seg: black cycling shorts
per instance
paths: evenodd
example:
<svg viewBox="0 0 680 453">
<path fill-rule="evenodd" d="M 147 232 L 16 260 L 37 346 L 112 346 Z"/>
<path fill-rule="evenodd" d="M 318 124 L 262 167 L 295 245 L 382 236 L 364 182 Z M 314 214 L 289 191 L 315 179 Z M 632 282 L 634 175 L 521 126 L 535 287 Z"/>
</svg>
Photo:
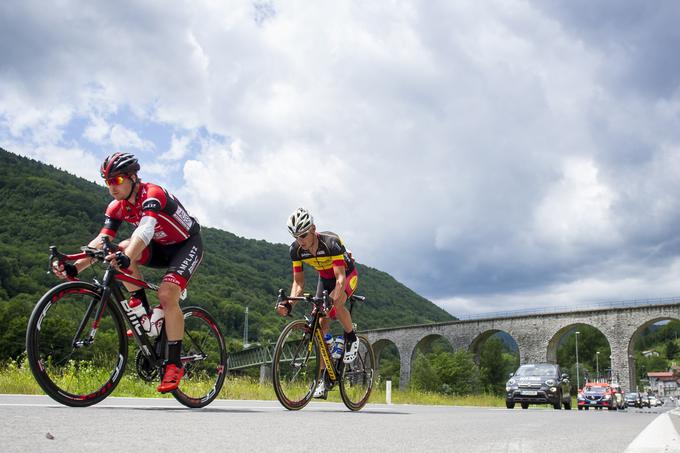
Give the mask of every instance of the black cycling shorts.
<svg viewBox="0 0 680 453">
<path fill-rule="evenodd" d="M 200 233 L 191 236 L 183 242 L 170 245 L 162 245 L 152 241 L 143 252 L 140 260 L 140 264 L 156 268 L 167 268 L 166 274 L 161 281 L 177 284 L 183 291 L 187 286 L 189 281 L 202 261 L 203 255 L 203 245 Z"/>
</svg>

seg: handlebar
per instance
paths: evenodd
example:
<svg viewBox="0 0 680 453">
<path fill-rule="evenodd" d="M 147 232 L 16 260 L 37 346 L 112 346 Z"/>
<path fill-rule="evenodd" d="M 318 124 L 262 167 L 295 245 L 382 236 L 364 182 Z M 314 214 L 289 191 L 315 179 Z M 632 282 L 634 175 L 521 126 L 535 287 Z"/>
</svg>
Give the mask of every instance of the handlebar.
<svg viewBox="0 0 680 453">
<path fill-rule="evenodd" d="M 89 257 L 103 262 L 108 255 L 118 249 L 106 236 L 101 239 L 103 246 L 101 249 L 85 246 L 81 247 L 81 252 L 74 254 L 64 254 L 58 251 L 56 246 L 49 246 L 50 254 L 48 264 L 48 274 L 52 271 L 52 267 L 55 260 L 61 263 L 68 261 L 74 261 Z M 131 272 L 127 269 L 120 268 L 119 271 L 130 276 Z"/>
<path fill-rule="evenodd" d="M 312 303 L 317 306 L 322 305 L 325 310 L 331 300 L 328 291 L 324 290 L 321 297 L 312 296 L 311 294 L 307 293 L 303 294 L 303 296 L 286 296 L 284 289 L 279 289 L 275 308 L 279 305 L 288 301 L 304 301 Z M 351 302 L 358 301 L 363 302 L 367 299 L 363 296 L 353 295 L 347 299 Z"/>
</svg>

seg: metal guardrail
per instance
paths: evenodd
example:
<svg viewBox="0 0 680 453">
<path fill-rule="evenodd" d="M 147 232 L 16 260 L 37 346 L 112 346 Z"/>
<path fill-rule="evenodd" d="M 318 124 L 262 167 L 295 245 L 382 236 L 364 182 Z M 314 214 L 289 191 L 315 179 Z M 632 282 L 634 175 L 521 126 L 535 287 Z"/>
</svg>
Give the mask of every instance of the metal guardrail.
<svg viewBox="0 0 680 453">
<path fill-rule="evenodd" d="M 564 313 L 612 308 L 627 308 L 651 305 L 665 305 L 680 304 L 680 296 L 675 297 L 647 299 L 643 299 L 624 301 L 613 301 L 609 302 L 595 303 L 573 306 L 556 306 L 540 308 L 532 308 L 517 310 L 497 312 L 492 312 L 459 316 L 459 320 L 476 320 L 496 318 L 514 317 L 553 313 Z"/>
<path fill-rule="evenodd" d="M 272 363 L 273 355 L 275 344 L 271 344 L 250 348 L 230 354 L 228 358 L 228 370 L 238 370 L 250 367 L 262 365 L 267 365 Z M 295 353 L 290 344 L 286 343 L 283 350 L 281 362 L 291 361 Z"/>
</svg>

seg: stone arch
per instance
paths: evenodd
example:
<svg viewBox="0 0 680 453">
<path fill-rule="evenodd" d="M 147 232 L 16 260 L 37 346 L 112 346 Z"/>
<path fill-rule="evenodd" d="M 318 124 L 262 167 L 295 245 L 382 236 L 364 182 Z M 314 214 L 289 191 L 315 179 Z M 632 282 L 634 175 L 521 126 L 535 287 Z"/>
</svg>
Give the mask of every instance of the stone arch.
<svg viewBox="0 0 680 453">
<path fill-rule="evenodd" d="M 454 346 L 452 345 L 450 340 L 445 336 L 441 334 L 436 333 L 432 333 L 425 336 L 420 339 L 415 345 L 411 354 L 411 364 L 415 359 L 416 355 L 419 350 L 423 350 L 428 351 L 431 347 L 433 342 L 437 340 L 442 340 L 446 342 L 446 343 L 453 352 Z"/>
<path fill-rule="evenodd" d="M 393 346 L 397 350 L 397 355 L 400 359 L 401 363 L 401 356 L 403 353 L 395 342 L 389 339 L 384 338 L 376 341 L 372 344 L 376 358 L 376 362 L 375 366 L 376 370 L 380 370 L 380 365 L 382 354 L 384 350 Z"/>
<path fill-rule="evenodd" d="M 564 340 L 577 332 L 580 326 L 587 326 L 596 330 L 603 336 L 609 348 L 609 354 L 598 355 L 601 359 L 602 367 L 598 370 L 589 370 L 588 377 L 594 380 L 598 371 L 602 377 L 604 368 L 608 363 L 610 367 L 613 362 L 613 354 L 615 350 L 615 345 L 612 340 L 610 329 L 606 328 L 599 323 L 595 322 L 590 322 L 586 319 L 581 320 L 575 320 L 560 327 L 552 336 L 548 342 L 546 352 L 546 362 L 558 364 L 558 350 Z M 586 366 L 584 365 L 579 368 L 579 375 L 577 379 L 576 372 L 566 368 L 561 371 L 569 374 L 577 387 L 584 383 Z M 581 334 L 579 340 L 579 349 L 581 352 L 579 358 L 580 363 L 592 362 L 592 357 L 584 355 L 587 347 Z"/>
<path fill-rule="evenodd" d="M 628 368 L 629 380 L 631 390 L 635 390 L 637 381 L 637 367 L 634 352 L 634 346 L 636 341 L 646 328 L 661 321 L 680 321 L 680 315 L 676 316 L 667 315 L 665 316 L 657 316 L 649 318 L 638 325 L 629 337 L 626 351 Z"/>
<path fill-rule="evenodd" d="M 475 361 L 478 365 L 480 363 L 480 359 L 481 349 L 485 342 L 493 336 L 499 333 L 503 333 L 508 335 L 513 341 L 518 354 L 519 354 L 519 344 L 516 338 L 510 333 L 504 330 L 500 329 L 490 329 L 481 333 L 474 338 L 468 347 L 468 351 L 472 353 Z"/>
</svg>

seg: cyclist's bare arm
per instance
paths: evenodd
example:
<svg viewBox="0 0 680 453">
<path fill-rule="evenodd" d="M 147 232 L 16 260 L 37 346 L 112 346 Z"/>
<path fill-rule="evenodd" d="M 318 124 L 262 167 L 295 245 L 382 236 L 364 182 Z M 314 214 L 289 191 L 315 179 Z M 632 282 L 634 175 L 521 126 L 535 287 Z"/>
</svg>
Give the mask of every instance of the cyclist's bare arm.
<svg viewBox="0 0 680 453">
<path fill-rule="evenodd" d="M 298 297 L 303 295 L 304 291 L 304 272 L 293 272 L 293 281 L 290 294 L 291 297 Z M 292 311 L 292 306 L 297 302 L 288 300 L 283 303 L 276 306 L 277 313 L 281 316 L 287 316 L 289 313 L 289 306 Z"/>
<path fill-rule="evenodd" d="M 293 281 L 290 294 L 293 297 L 299 297 L 303 295 L 304 291 L 304 272 L 294 272 L 293 277 Z"/>
<path fill-rule="evenodd" d="M 333 266 L 333 269 L 336 280 L 336 284 L 333 290 L 330 295 L 333 301 L 342 300 L 343 295 L 345 295 L 345 290 L 346 274 L 344 265 L 342 266 Z"/>
<path fill-rule="evenodd" d="M 126 248 L 124 253 L 130 258 L 130 261 L 134 263 L 140 256 L 142 252 L 147 245 L 141 238 L 133 235 L 130 239 L 130 241 Z M 105 258 L 110 261 L 115 257 L 115 253 L 111 253 Z M 114 260 L 113 264 L 116 269 L 117 265 Z"/>
</svg>

